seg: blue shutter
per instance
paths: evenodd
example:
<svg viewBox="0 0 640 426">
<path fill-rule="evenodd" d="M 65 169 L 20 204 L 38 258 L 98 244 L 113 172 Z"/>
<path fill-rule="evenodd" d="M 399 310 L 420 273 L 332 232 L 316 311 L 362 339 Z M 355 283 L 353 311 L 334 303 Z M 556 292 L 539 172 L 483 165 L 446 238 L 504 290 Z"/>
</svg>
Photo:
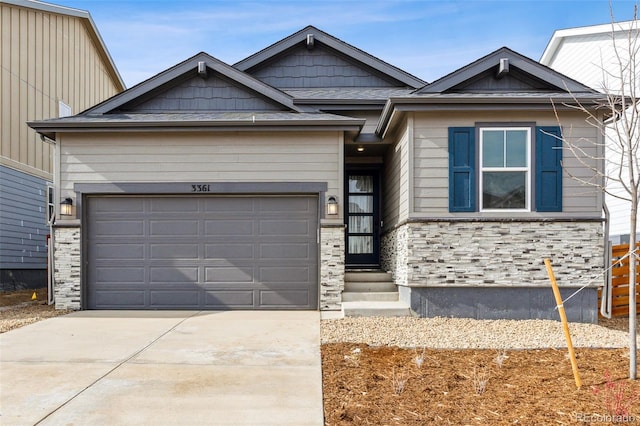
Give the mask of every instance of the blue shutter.
<svg viewBox="0 0 640 426">
<path fill-rule="evenodd" d="M 560 127 L 554 126 L 536 128 L 536 147 L 535 151 L 536 155 L 535 172 L 536 210 L 540 212 L 558 212 L 562 211 L 562 143 Z"/>
<path fill-rule="evenodd" d="M 476 191 L 475 158 L 475 127 L 455 127 L 449 129 L 449 212 L 472 212 L 476 211 L 475 198 Z"/>
</svg>

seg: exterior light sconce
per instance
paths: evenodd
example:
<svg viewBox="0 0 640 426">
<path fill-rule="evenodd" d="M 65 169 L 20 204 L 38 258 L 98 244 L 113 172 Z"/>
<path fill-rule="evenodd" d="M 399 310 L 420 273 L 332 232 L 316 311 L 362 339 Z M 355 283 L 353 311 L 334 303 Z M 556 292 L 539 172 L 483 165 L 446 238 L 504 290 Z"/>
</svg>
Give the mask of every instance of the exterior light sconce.
<svg viewBox="0 0 640 426">
<path fill-rule="evenodd" d="M 60 203 L 61 215 L 67 216 L 71 216 L 72 214 L 73 206 L 73 202 L 72 198 L 66 198 Z"/>
<path fill-rule="evenodd" d="M 364 146 L 361 145 L 356 148 L 357 152 L 364 152 L 365 150 Z"/>
<path fill-rule="evenodd" d="M 335 197 L 334 196 L 330 196 L 327 201 L 326 209 L 327 211 L 327 215 L 337 215 L 338 213 L 338 203 Z"/>
</svg>

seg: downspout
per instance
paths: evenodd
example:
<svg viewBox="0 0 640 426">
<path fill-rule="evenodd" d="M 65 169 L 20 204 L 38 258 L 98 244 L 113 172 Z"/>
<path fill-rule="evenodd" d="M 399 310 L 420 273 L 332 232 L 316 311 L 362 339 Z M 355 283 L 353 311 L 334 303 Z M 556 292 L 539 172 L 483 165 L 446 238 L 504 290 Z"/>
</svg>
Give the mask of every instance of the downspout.
<svg viewBox="0 0 640 426">
<path fill-rule="evenodd" d="M 606 318 L 611 318 L 612 302 L 611 262 L 612 245 L 609 240 L 610 226 L 610 213 L 605 201 L 603 204 L 603 209 L 605 221 L 604 226 L 604 258 L 605 280 L 603 288 L 602 286 L 601 299 L 600 314 Z"/>
</svg>

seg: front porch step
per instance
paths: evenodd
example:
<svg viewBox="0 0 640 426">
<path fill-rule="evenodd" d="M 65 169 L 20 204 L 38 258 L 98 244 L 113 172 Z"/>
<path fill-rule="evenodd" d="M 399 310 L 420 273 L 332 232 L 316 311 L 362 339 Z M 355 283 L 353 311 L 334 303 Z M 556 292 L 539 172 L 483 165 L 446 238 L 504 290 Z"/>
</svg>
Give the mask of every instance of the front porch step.
<svg viewBox="0 0 640 426">
<path fill-rule="evenodd" d="M 399 296 L 397 291 L 379 292 L 359 292 L 342 292 L 342 302 L 367 301 L 398 301 Z"/>
<path fill-rule="evenodd" d="M 386 272 L 378 271 L 347 271 L 344 278 L 345 282 L 393 282 L 393 278 L 391 274 Z"/>
<path fill-rule="evenodd" d="M 351 281 L 345 280 L 344 287 L 344 292 L 397 292 L 397 287 L 392 281 L 380 282 L 358 281 Z"/>
<path fill-rule="evenodd" d="M 396 317 L 411 316 L 411 310 L 407 305 L 399 301 L 351 301 L 349 302 L 343 302 L 342 307 L 345 317 Z"/>
</svg>

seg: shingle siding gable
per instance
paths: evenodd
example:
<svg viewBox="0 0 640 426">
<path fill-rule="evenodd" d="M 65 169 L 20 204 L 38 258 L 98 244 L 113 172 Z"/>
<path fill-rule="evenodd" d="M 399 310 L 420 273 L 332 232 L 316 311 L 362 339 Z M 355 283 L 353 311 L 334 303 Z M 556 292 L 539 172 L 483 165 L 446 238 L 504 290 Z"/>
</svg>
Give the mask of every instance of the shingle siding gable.
<svg viewBox="0 0 640 426">
<path fill-rule="evenodd" d="M 311 51 L 303 46 L 298 46 L 288 51 L 261 67 L 246 71 L 251 75 L 267 84 L 280 88 L 341 87 L 397 87 L 399 82 L 392 82 L 390 78 L 386 79 L 365 67 L 348 60 L 340 54 L 318 43 Z"/>
<path fill-rule="evenodd" d="M 194 112 L 209 111 L 282 111 L 283 107 L 267 100 L 255 93 L 217 74 L 210 71 L 208 78 L 193 77 L 163 92 L 159 93 L 154 97 L 135 106 L 124 107 L 122 111 L 146 113 L 186 111 Z"/>
</svg>

